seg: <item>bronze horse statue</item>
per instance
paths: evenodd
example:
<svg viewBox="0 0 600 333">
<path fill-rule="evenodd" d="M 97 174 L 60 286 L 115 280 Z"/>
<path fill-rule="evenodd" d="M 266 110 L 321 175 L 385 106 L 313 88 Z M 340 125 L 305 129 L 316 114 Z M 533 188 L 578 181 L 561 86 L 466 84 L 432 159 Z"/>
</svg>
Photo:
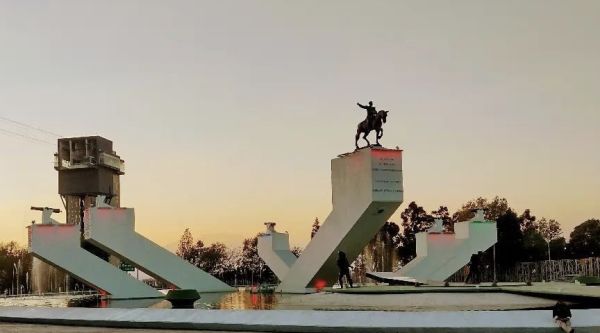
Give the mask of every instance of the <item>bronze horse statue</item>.
<svg viewBox="0 0 600 333">
<path fill-rule="evenodd" d="M 386 121 L 388 111 L 380 110 L 375 116 L 371 125 L 368 118 L 358 124 L 356 133 L 355 138 L 355 143 L 356 149 L 360 149 L 358 145 L 358 141 L 361 133 L 363 133 L 363 139 L 367 142 L 367 146 L 363 147 L 363 148 L 372 146 L 367 138 L 367 137 L 370 132 L 374 130 L 376 133 L 376 141 L 375 145 L 380 146 L 379 141 L 383 135 L 383 130 L 382 126 Z"/>
</svg>

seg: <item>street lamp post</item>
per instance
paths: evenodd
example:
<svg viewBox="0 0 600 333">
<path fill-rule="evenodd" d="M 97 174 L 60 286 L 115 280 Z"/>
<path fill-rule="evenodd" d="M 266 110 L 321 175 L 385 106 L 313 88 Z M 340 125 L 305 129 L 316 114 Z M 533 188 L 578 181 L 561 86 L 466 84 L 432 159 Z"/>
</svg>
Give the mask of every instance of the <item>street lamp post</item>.
<svg viewBox="0 0 600 333">
<path fill-rule="evenodd" d="M 494 287 L 497 286 L 497 280 L 496 263 L 496 244 L 494 244 L 493 247 L 493 285 Z"/>
<path fill-rule="evenodd" d="M 21 262 L 20 258 L 17 263 L 17 295 L 23 294 L 22 293 L 20 281 Z"/>
<path fill-rule="evenodd" d="M 554 280 L 552 278 L 552 272 L 554 272 L 555 271 L 551 268 L 552 264 L 551 258 L 550 241 L 552 240 L 548 239 L 547 238 L 548 254 L 548 273 L 549 271 L 548 277 L 548 281 Z"/>
</svg>

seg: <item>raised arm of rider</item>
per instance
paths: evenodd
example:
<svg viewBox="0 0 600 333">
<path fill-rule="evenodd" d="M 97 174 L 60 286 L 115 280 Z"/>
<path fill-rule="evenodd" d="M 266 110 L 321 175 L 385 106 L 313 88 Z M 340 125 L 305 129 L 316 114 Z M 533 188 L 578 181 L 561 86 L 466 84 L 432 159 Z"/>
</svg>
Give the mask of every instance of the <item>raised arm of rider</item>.
<svg viewBox="0 0 600 333">
<path fill-rule="evenodd" d="M 357 103 L 358 106 L 364 109 L 367 109 L 367 107 L 362 105 L 359 103 Z"/>
</svg>

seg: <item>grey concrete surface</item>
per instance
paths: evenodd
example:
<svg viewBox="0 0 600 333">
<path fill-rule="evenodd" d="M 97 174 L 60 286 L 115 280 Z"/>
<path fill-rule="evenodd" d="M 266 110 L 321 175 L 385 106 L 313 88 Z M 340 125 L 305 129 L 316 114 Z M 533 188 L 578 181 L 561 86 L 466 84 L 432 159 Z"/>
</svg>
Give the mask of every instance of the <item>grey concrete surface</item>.
<svg viewBox="0 0 600 333">
<path fill-rule="evenodd" d="M 113 328 L 91 327 L 70 326 L 48 325 L 20 324 L 10 323 L 0 323 L 0 332 L 5 333 L 137 333 L 148 332 L 148 329 L 129 329 Z M 162 330 L 158 329 L 156 330 L 152 330 L 151 333 L 188 333 L 188 330 Z M 223 333 L 223 331 L 199 331 L 197 332 L 212 333 Z M 239 332 L 242 333 L 253 333 L 251 332 Z"/>
<path fill-rule="evenodd" d="M 168 309 L 101 309 L 79 308 L 38 308 L 8 307 L 0 309 L 0 322 L 19 322 L 25 324 L 67 325 L 76 326 L 176 330 L 182 329 L 211 331 L 302 332 L 375 332 L 380 333 L 395 332 L 428 333 L 469 332 L 521 332 L 557 332 L 557 328 L 551 317 L 551 310 L 511 311 L 470 311 L 424 312 L 364 311 L 267 310 L 207 310 L 185 309 L 176 310 Z M 600 308 L 599 309 L 573 310 L 572 323 L 579 333 L 600 332 Z"/>
</svg>

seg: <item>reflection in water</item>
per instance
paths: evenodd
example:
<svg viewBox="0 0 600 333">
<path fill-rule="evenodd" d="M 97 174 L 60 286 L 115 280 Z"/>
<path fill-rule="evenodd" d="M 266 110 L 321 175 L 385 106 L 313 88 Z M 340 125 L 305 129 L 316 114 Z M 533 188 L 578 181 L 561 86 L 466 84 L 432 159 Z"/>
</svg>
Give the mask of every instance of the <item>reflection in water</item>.
<svg viewBox="0 0 600 333">
<path fill-rule="evenodd" d="M 360 310 L 415 311 L 459 311 L 535 309 L 545 309 L 554 305 L 555 300 L 494 292 L 488 292 L 480 294 L 468 293 L 447 293 L 397 294 L 358 295 L 337 293 L 299 294 L 258 294 L 240 290 L 235 292 L 223 293 L 202 293 L 200 299 L 193 305 L 197 309 L 255 310 Z M 107 304 L 99 304 L 100 307 L 104 306 L 116 308 L 171 308 L 171 304 L 167 301 L 162 299 L 111 301 Z"/>
<path fill-rule="evenodd" d="M 101 303 L 100 303 L 98 307 L 105 308 L 105 307 L 116 308 L 143 308 L 156 307 L 156 305 L 165 302 L 168 304 L 167 308 L 170 308 L 170 303 L 166 301 L 162 299 L 139 299 L 135 300 L 105 300 Z"/>
<path fill-rule="evenodd" d="M 285 297 L 280 294 L 257 294 L 239 290 L 239 291 L 224 293 L 201 293 L 201 298 L 193 304 L 196 309 L 225 309 L 248 310 L 266 310 L 273 309 L 278 302 L 278 298 Z M 124 308 L 171 308 L 171 303 L 163 299 L 143 299 L 139 300 L 113 300 L 101 302 L 97 307 Z"/>
<path fill-rule="evenodd" d="M 276 294 L 261 294 L 238 291 L 239 292 L 230 293 L 225 295 L 218 301 L 213 303 L 207 308 L 228 309 L 253 310 L 268 310 L 273 308 L 277 303 L 278 299 Z M 205 308 L 201 306 L 199 306 L 196 304 L 195 308 Z M 211 304 L 205 302 L 205 305 Z"/>
</svg>

